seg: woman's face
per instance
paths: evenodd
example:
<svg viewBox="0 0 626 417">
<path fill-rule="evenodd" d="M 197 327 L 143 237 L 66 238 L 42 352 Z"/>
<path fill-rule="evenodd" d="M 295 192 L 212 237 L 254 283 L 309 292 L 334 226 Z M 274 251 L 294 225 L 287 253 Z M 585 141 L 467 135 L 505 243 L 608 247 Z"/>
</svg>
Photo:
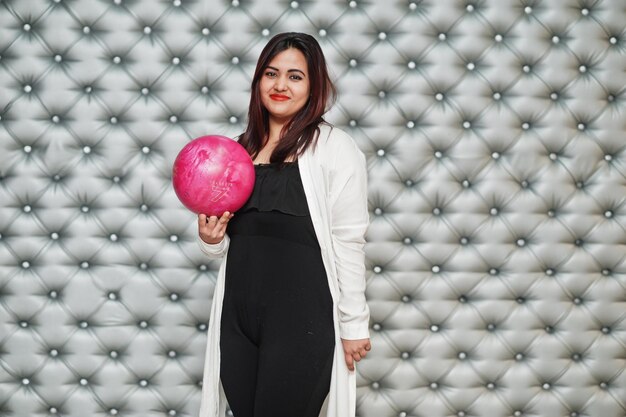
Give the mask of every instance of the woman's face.
<svg viewBox="0 0 626 417">
<path fill-rule="evenodd" d="M 309 98 L 310 86 L 306 59 L 302 52 L 295 48 L 289 48 L 276 55 L 265 69 L 259 83 L 259 91 L 262 103 L 269 113 L 270 117 L 277 122 L 284 123 L 290 120 L 299 110 L 303 108 Z"/>
</svg>

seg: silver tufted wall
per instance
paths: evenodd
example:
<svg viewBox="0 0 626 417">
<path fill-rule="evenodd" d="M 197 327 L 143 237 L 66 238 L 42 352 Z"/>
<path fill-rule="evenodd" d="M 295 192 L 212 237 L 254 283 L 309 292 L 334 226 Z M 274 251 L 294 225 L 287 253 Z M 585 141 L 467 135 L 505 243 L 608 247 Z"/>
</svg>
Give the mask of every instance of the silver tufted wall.
<svg viewBox="0 0 626 417">
<path fill-rule="evenodd" d="M 624 103 L 626 79 L 626 6 L 623 0 L 325 0 L 321 1 L 175 0 L 0 0 L 0 416 L 196 416 L 199 407 L 204 349 L 217 263 L 204 258 L 195 244 L 195 218 L 179 204 L 170 186 L 170 167 L 178 151 L 189 139 L 208 133 L 237 135 L 245 124 L 249 82 L 259 51 L 272 34 L 293 29 L 315 34 L 324 47 L 341 97 L 328 118 L 353 136 L 369 159 L 371 224 L 368 236 L 368 297 L 370 301 L 373 351 L 358 367 L 358 414 L 363 417 L 512 416 L 625 417 L 626 413 L 626 124 Z"/>
</svg>

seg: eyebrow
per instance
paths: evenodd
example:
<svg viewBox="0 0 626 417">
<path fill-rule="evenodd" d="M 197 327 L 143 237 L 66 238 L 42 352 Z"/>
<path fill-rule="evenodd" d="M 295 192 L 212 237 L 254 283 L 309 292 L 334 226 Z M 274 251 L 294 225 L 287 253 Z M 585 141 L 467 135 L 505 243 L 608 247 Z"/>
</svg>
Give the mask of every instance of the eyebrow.
<svg viewBox="0 0 626 417">
<path fill-rule="evenodd" d="M 302 70 L 294 68 L 295 69 L 290 69 L 286 71 L 288 72 L 298 72 L 305 76 L 305 74 Z M 272 66 L 267 66 L 267 69 L 271 69 L 276 71 L 279 72 L 281 71 L 277 68 Z"/>
</svg>

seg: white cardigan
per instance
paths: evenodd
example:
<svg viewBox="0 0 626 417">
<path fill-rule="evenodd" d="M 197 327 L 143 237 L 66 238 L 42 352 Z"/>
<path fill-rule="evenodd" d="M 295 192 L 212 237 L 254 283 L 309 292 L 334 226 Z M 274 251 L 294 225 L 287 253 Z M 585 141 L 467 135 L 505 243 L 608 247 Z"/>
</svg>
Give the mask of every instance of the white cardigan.
<svg viewBox="0 0 626 417">
<path fill-rule="evenodd" d="M 299 158 L 299 169 L 314 229 L 318 240 L 332 298 L 335 333 L 335 352 L 333 364 L 330 391 L 320 415 L 327 417 L 354 417 L 356 412 L 356 376 L 354 371 L 349 371 L 345 362 L 341 339 L 361 339 L 369 337 L 369 311 L 365 297 L 365 261 L 363 248 L 369 220 L 367 201 L 367 174 L 365 157 L 348 134 L 337 128 L 321 124 L 316 147 L 310 146 Z M 203 252 L 212 259 L 222 257 L 212 304 L 204 369 L 201 404 L 199 417 L 225 417 L 226 400 L 220 380 L 220 323 L 224 290 L 226 257 L 230 238 L 226 235 L 220 243 L 212 245 L 206 243 L 198 237 L 198 242 Z"/>
</svg>

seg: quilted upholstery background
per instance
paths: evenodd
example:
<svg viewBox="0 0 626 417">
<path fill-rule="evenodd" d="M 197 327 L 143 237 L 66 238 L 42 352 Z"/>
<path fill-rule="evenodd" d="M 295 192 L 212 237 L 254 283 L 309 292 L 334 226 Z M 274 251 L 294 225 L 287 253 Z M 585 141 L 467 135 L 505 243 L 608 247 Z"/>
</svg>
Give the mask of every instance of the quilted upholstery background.
<svg viewBox="0 0 626 417">
<path fill-rule="evenodd" d="M 363 417 L 510 416 L 626 417 L 626 122 L 624 105 L 626 78 L 626 4 L 621 0 L 294 0 L 0 0 L 0 416 L 195 416 L 199 407 L 206 332 L 218 263 L 203 257 L 195 243 L 196 218 L 179 204 L 170 185 L 171 163 L 188 140 L 209 133 L 237 136 L 245 124 L 251 73 L 262 46 L 275 33 L 294 29 L 314 34 L 325 51 L 341 95 L 328 120 L 351 133 L 369 160 L 371 223 L 368 238 L 368 296 L 372 317 L 372 352 L 358 366 L 358 415 Z"/>
</svg>

